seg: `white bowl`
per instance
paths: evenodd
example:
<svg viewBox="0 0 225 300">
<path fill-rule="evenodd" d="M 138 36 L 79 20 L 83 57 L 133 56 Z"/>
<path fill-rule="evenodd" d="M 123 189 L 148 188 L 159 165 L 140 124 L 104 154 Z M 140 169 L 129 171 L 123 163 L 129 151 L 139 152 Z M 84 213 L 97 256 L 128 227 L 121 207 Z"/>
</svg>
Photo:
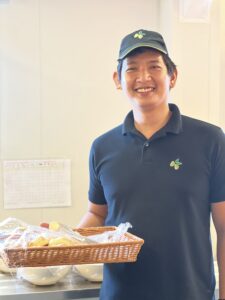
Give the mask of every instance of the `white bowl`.
<svg viewBox="0 0 225 300">
<path fill-rule="evenodd" d="M 1 257 L 0 260 L 0 272 L 7 273 L 16 273 L 16 268 L 10 268 L 6 265 L 2 259 Z"/>
<path fill-rule="evenodd" d="M 18 268 L 17 271 L 17 276 L 35 285 L 50 285 L 54 284 L 64 277 L 68 274 L 72 267 L 69 265 L 67 266 L 59 266 L 39 267 L 34 267 Z"/>
<path fill-rule="evenodd" d="M 93 282 L 101 282 L 103 279 L 103 263 L 99 263 L 97 264 L 87 264 L 75 265 L 74 267 L 78 274 L 85 278 L 86 279 Z"/>
</svg>

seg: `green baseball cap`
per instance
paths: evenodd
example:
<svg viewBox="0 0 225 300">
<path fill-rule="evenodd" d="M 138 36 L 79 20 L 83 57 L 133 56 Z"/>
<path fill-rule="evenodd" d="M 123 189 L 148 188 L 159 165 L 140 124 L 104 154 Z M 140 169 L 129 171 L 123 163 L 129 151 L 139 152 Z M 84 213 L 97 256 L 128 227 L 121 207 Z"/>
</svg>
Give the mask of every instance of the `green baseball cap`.
<svg viewBox="0 0 225 300">
<path fill-rule="evenodd" d="M 124 59 L 129 53 L 138 48 L 143 47 L 147 47 L 155 49 L 163 53 L 168 55 L 168 51 L 162 35 L 158 33 L 158 32 L 145 30 L 141 29 L 136 31 L 129 34 L 123 38 L 120 47 L 119 56 L 118 60 Z"/>
</svg>

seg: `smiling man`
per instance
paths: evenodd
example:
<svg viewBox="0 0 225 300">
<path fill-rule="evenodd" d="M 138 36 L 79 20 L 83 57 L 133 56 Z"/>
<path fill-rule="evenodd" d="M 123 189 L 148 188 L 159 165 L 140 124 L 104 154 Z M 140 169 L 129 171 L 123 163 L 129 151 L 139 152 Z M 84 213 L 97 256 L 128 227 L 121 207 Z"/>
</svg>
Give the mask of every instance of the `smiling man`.
<svg viewBox="0 0 225 300">
<path fill-rule="evenodd" d="M 215 285 L 210 234 L 210 213 L 212 215 L 218 236 L 218 258 L 220 281 L 220 298 L 225 300 L 225 136 L 221 129 L 208 123 L 182 115 L 175 104 L 169 104 L 170 90 L 175 87 L 177 76 L 177 68 L 170 58 L 163 38 L 159 33 L 145 30 L 138 30 L 126 36 L 122 41 L 120 49 L 117 70 L 113 76 L 117 88 L 123 91 L 126 98 L 130 101 L 132 109 L 126 117 L 123 124 L 98 137 L 93 143 L 90 154 L 90 166 L 89 210 L 80 223 L 80 227 L 91 226 L 114 225 L 129 221 L 133 226 L 132 232 L 146 240 L 136 263 L 105 264 L 104 269 L 104 278 L 100 295 L 100 300 L 213 300 Z"/>
</svg>

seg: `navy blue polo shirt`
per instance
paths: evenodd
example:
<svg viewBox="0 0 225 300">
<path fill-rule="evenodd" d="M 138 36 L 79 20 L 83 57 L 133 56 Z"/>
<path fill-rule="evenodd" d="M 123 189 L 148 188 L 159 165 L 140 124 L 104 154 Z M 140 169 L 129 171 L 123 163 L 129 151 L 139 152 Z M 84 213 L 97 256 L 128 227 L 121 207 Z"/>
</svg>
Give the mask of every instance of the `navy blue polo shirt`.
<svg viewBox="0 0 225 300">
<path fill-rule="evenodd" d="M 130 231 L 145 240 L 136 263 L 106 264 L 104 268 L 104 280 L 102 285 L 101 300 L 212 300 L 215 286 L 213 270 L 210 234 L 210 203 L 215 202 L 225 201 L 225 136 L 221 129 L 211 124 L 181 115 L 176 105 L 170 104 L 172 115 L 168 123 L 149 139 L 145 138 L 134 126 L 133 112 L 128 114 L 123 124 L 115 128 L 96 139 L 92 146 L 90 154 L 90 177 L 89 200 L 96 204 L 108 204 L 108 213 L 105 225 L 118 225 L 123 222 L 130 222 L 134 228 Z"/>
</svg>

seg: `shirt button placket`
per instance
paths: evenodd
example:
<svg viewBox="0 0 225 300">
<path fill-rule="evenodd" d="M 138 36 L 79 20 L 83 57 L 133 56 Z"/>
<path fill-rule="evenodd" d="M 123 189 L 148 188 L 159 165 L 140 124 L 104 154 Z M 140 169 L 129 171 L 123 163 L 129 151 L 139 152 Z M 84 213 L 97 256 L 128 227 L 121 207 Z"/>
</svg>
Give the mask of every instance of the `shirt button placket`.
<svg viewBox="0 0 225 300">
<path fill-rule="evenodd" d="M 150 143 L 149 141 L 145 141 L 143 145 L 142 152 L 143 150 L 142 155 L 142 161 L 146 163 L 146 162 L 149 163 L 151 162 Z"/>
</svg>

